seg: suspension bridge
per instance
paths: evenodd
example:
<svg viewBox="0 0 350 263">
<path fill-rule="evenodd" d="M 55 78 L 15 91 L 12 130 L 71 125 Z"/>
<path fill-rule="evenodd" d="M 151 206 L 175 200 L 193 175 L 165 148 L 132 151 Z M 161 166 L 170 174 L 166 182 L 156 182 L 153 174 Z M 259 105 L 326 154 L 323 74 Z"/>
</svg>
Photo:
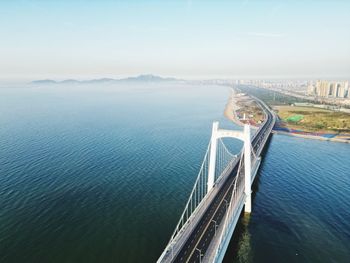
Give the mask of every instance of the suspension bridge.
<svg viewBox="0 0 350 263">
<path fill-rule="evenodd" d="M 222 262 L 225 253 L 243 208 L 246 213 L 251 213 L 251 188 L 261 161 L 260 155 L 264 148 L 274 126 L 276 117 L 266 104 L 257 98 L 254 98 L 265 114 L 265 120 L 252 137 L 249 124 L 244 124 L 244 131 L 220 129 L 218 121 L 213 123 L 211 139 L 198 175 L 191 193 L 184 210 L 166 247 L 157 262 Z M 222 138 L 232 138 L 240 140 L 244 143 L 242 150 L 236 154 L 232 154 L 224 144 Z"/>
</svg>

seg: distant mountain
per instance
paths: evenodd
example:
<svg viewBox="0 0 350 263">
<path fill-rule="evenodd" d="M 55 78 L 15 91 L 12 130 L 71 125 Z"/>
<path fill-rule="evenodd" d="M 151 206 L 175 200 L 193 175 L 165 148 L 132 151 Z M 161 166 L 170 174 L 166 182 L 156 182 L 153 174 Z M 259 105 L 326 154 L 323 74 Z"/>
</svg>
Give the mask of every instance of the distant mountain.
<svg viewBox="0 0 350 263">
<path fill-rule="evenodd" d="M 150 74 L 146 74 L 144 75 L 140 75 L 135 77 L 131 77 L 119 80 L 122 81 L 134 81 L 147 82 L 151 82 L 168 81 L 175 81 L 178 79 L 172 78 L 165 78 L 158 76 L 157 76 Z"/>
<path fill-rule="evenodd" d="M 80 81 L 79 80 L 69 79 L 61 81 L 57 81 L 48 79 L 44 80 L 37 80 L 30 82 L 33 84 L 68 84 L 89 83 L 101 83 L 128 82 L 155 82 L 174 81 L 178 81 L 178 79 L 174 78 L 165 78 L 158 76 L 150 74 L 143 74 L 145 75 L 140 75 L 138 76 L 119 79 L 107 78 L 96 79 Z"/>
<path fill-rule="evenodd" d="M 73 84 L 80 83 L 80 81 L 72 79 L 66 79 L 68 80 L 64 80 L 58 83 L 67 84 Z"/>
<path fill-rule="evenodd" d="M 36 80 L 31 82 L 31 83 L 36 84 L 53 84 L 57 83 L 56 81 L 48 79 L 44 80 Z"/>
<path fill-rule="evenodd" d="M 116 81 L 116 79 L 108 78 L 102 78 L 100 79 L 96 79 L 85 81 L 83 82 L 92 83 L 103 83 Z"/>
</svg>

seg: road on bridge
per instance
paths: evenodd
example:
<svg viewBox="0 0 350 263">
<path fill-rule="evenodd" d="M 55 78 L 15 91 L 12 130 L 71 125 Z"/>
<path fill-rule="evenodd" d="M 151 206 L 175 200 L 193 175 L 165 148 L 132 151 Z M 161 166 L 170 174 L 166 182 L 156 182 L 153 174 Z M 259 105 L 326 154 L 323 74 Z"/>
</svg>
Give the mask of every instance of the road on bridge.
<svg viewBox="0 0 350 263">
<path fill-rule="evenodd" d="M 239 161 L 230 174 L 213 200 L 185 243 L 183 245 L 181 249 L 175 257 L 173 262 L 200 262 L 200 260 L 204 255 L 216 233 L 216 229 L 224 217 L 232 194 L 234 179 L 238 171 Z M 259 129 L 257 134 L 252 141 L 252 146 L 255 152 L 262 146 L 262 147 L 266 146 L 260 144 L 265 135 L 271 125 L 272 119 L 273 117 L 271 112 L 267 110 L 267 120 L 261 128 Z M 263 104 L 258 101 L 261 107 L 265 107 Z"/>
</svg>

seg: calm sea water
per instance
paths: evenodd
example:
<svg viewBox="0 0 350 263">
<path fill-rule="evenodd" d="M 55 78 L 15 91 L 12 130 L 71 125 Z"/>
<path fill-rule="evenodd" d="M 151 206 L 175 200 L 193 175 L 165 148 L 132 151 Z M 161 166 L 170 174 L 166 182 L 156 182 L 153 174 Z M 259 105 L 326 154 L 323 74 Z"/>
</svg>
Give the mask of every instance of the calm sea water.
<svg viewBox="0 0 350 263">
<path fill-rule="evenodd" d="M 224 126 L 232 126 L 222 116 L 229 92 L 228 88 L 213 86 L 200 86 L 177 84 L 139 84 L 131 86 L 111 86 L 101 85 L 7 88 L 0 88 L 0 262 L 155 262 L 168 241 L 190 192 L 209 141 L 212 121 L 217 120 Z M 242 218 L 225 260 L 231 262 L 350 262 L 350 145 L 315 141 L 283 136 L 273 136 L 260 171 L 256 185 L 253 212 L 250 218 Z M 230 142 L 230 148 L 235 152 L 242 145 L 238 142 Z"/>
</svg>

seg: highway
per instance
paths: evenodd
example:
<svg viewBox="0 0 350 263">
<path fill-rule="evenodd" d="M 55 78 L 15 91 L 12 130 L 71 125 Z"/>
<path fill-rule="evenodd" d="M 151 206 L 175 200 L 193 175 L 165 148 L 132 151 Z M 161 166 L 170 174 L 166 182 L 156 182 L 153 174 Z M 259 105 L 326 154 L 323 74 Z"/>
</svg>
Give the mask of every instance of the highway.
<svg viewBox="0 0 350 263">
<path fill-rule="evenodd" d="M 200 257 L 202 258 L 215 234 L 216 229 L 224 217 L 228 204 L 228 202 L 231 198 L 233 187 L 233 183 L 239 167 L 239 161 L 228 177 L 215 197 L 209 205 L 203 216 L 193 230 L 191 234 L 175 257 L 173 262 L 200 262 Z M 255 152 L 263 149 L 265 145 L 264 141 L 265 137 L 271 135 L 269 130 L 274 123 L 273 120 L 273 114 L 261 101 L 257 100 L 261 107 L 265 109 L 266 119 L 253 138 L 252 142 L 252 146 Z"/>
</svg>

